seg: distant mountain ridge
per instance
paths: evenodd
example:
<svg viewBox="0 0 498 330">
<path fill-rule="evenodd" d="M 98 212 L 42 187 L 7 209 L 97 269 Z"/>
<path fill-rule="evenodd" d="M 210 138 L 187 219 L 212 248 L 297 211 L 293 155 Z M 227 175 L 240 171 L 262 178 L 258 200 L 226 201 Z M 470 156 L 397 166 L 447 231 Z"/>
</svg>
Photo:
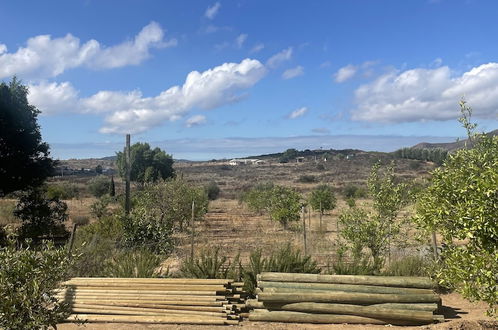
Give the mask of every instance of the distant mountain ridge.
<svg viewBox="0 0 498 330">
<path fill-rule="evenodd" d="M 468 142 L 467 143 L 468 139 L 447 143 L 433 143 L 423 142 L 412 146 L 412 148 L 417 149 L 433 149 L 440 148 L 445 150 L 449 152 L 452 152 L 456 150 L 464 148 Z M 497 129 L 487 133 L 486 134 L 486 135 L 491 136 L 497 136 L 498 134 L 498 129 Z"/>
</svg>

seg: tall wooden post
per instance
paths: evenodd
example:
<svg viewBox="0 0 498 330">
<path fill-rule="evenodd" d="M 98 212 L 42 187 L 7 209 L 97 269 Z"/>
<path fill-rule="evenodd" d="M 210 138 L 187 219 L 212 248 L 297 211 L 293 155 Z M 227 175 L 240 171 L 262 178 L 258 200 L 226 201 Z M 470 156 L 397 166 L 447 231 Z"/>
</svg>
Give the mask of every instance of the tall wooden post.
<svg viewBox="0 0 498 330">
<path fill-rule="evenodd" d="M 306 233 L 306 219 L 305 208 L 306 207 L 302 206 L 302 215 L 303 231 L 303 235 L 304 251 L 304 255 L 307 255 L 307 250 Z"/>
<path fill-rule="evenodd" d="M 126 138 L 125 159 L 126 174 L 125 183 L 125 214 L 129 216 L 130 208 L 130 183 L 131 161 L 130 140 L 130 134 L 126 134 Z"/>
<path fill-rule="evenodd" d="M 319 222 L 320 230 L 322 230 L 322 220 L 323 212 L 322 207 L 322 203 L 320 200 L 319 218 Z"/>
<path fill-rule="evenodd" d="M 193 199 L 192 203 L 192 207 L 191 222 L 191 253 L 190 257 L 192 262 L 194 258 L 194 228 L 195 222 L 194 224 L 195 216 L 195 202 Z"/>
<path fill-rule="evenodd" d="M 311 232 L 311 208 L 309 205 L 308 210 L 308 228 L 310 231 Z"/>
<path fill-rule="evenodd" d="M 437 260 L 439 259 L 437 247 L 436 233 L 433 230 L 432 235 L 432 243 L 434 259 Z"/>
</svg>

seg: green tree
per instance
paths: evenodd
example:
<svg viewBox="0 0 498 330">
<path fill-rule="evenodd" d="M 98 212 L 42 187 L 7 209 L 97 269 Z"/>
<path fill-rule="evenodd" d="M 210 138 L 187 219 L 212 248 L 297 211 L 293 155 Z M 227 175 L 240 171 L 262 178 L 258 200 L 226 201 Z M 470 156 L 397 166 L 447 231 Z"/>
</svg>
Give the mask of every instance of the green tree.
<svg viewBox="0 0 498 330">
<path fill-rule="evenodd" d="M 397 183 L 395 179 L 394 168 L 393 163 L 387 168 L 383 175 L 380 172 L 380 164 L 376 164 L 372 168 L 368 181 L 368 186 L 369 192 L 373 199 L 373 211 L 369 211 L 365 209 L 353 207 L 342 212 L 339 218 L 339 222 L 342 228 L 340 234 L 341 238 L 345 240 L 346 247 L 352 252 L 353 258 L 362 256 L 362 252 L 365 248 L 369 250 L 374 272 L 379 272 L 384 264 L 386 255 L 389 253 L 391 242 L 397 238 L 403 223 L 402 219 L 397 219 L 399 213 L 401 209 L 407 202 L 406 185 L 402 183 Z"/>
<path fill-rule="evenodd" d="M 0 83 L 0 196 L 19 190 L 40 185 L 53 171 L 55 162 L 49 156 L 49 145 L 43 142 L 37 121 L 37 117 L 40 112 L 37 108 L 29 104 L 27 99 L 28 89 L 14 77 L 9 84 Z"/>
<path fill-rule="evenodd" d="M 290 222 L 299 220 L 300 216 L 301 202 L 301 198 L 300 194 L 293 189 L 277 185 L 273 187 L 270 194 L 269 203 L 269 214 L 271 219 L 280 222 L 286 229 Z"/>
<path fill-rule="evenodd" d="M 418 200 L 416 220 L 425 230 L 439 232 L 447 246 L 443 251 L 439 269 L 436 273 L 436 278 L 443 284 L 456 289 L 469 299 L 486 301 L 489 305 L 489 313 L 496 313 L 498 294 L 497 278 L 498 270 L 498 224 L 497 220 L 498 208 L 498 137 L 474 133 L 475 125 L 470 122 L 472 111 L 462 99 L 460 104 L 462 115 L 461 122 L 467 130 L 469 139 L 473 146 L 471 149 L 461 149 L 449 155 L 443 166 L 433 171 L 431 183 Z"/>
<path fill-rule="evenodd" d="M 151 149 L 149 143 L 136 143 L 131 146 L 130 155 L 131 153 L 131 167 L 130 174 L 131 180 L 143 184 L 157 181 L 161 179 L 165 180 L 174 176 L 173 161 L 172 156 L 167 154 L 162 150 L 158 148 Z M 117 158 L 116 163 L 118 168 L 118 172 L 124 179 L 126 172 L 125 155 L 125 151 L 117 153 Z"/>
<path fill-rule="evenodd" d="M 38 239 L 45 236 L 62 235 L 68 234 L 63 223 L 68 219 L 67 210 L 67 204 L 56 197 L 48 198 L 45 191 L 42 187 L 28 190 L 22 194 L 14 211 L 14 215 L 20 219 L 23 223 L 20 229 L 20 234 L 21 238 L 25 238 Z"/>
<path fill-rule="evenodd" d="M 325 210 L 329 211 L 334 209 L 336 206 L 336 199 L 332 187 L 325 184 L 323 184 L 318 186 L 313 190 L 309 199 L 310 204 L 313 209 L 319 211 L 323 215 Z"/>
<path fill-rule="evenodd" d="M 55 297 L 55 290 L 59 288 L 60 282 L 68 279 L 68 271 L 72 263 L 65 249 L 55 249 L 52 244 L 48 243 L 38 250 L 27 248 L 16 249 L 14 241 L 10 241 L 6 247 L 0 248 L 0 291 L 2 295 L 0 302 L 0 328 L 14 330 L 56 328 L 58 324 L 68 317 L 71 311 L 67 304 L 59 302 Z"/>
<path fill-rule="evenodd" d="M 100 164 L 95 167 L 95 172 L 98 174 L 102 174 L 103 170 L 102 166 Z"/>
<path fill-rule="evenodd" d="M 110 189 L 111 182 L 106 178 L 108 177 L 101 175 L 100 175 L 91 179 L 88 183 L 88 188 L 91 193 L 96 197 L 99 198 L 108 193 Z"/>
<path fill-rule="evenodd" d="M 109 196 L 114 197 L 116 195 L 115 188 L 115 183 L 112 175 L 111 178 L 109 189 Z"/>
</svg>

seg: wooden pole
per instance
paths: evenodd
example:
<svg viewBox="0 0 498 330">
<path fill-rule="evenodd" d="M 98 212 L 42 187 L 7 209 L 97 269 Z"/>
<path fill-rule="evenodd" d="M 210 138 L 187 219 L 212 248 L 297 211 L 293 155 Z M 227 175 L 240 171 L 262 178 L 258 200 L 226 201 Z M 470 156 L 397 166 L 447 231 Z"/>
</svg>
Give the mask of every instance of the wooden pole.
<svg viewBox="0 0 498 330">
<path fill-rule="evenodd" d="M 126 167 L 125 189 L 125 214 L 129 216 L 130 208 L 130 183 L 131 161 L 130 140 L 130 134 L 126 134 L 126 141 L 125 158 Z"/>
<path fill-rule="evenodd" d="M 307 254 L 307 250 L 306 233 L 306 222 L 305 209 L 303 205 L 302 210 L 302 214 L 303 232 L 303 236 L 304 252 L 305 257 Z"/>
<path fill-rule="evenodd" d="M 311 207 L 308 207 L 308 227 L 311 233 Z"/>
<path fill-rule="evenodd" d="M 269 272 L 264 272 L 260 274 L 259 280 L 263 281 L 282 282 L 296 282 L 319 283 L 356 284 L 370 285 L 387 286 L 414 288 L 420 288 L 427 289 L 434 288 L 434 284 L 430 278 L 426 277 L 391 276 L 341 275 L 300 274 Z"/>
<path fill-rule="evenodd" d="M 322 220 L 323 212 L 322 207 L 322 203 L 320 200 L 320 208 L 319 212 L 320 212 L 319 216 L 319 220 L 320 230 L 322 230 Z"/>
<path fill-rule="evenodd" d="M 313 293 L 306 293 L 302 292 L 296 293 L 266 293 L 264 292 L 258 295 L 258 299 L 263 302 L 280 303 L 289 303 L 308 302 L 327 303 L 360 304 L 400 303 L 435 303 L 440 300 L 439 296 L 435 294 L 377 294 L 350 292 L 335 292 Z"/>
<path fill-rule="evenodd" d="M 433 230 L 432 235 L 432 244 L 434 259 L 436 260 L 440 259 L 439 258 L 437 247 L 437 243 L 436 234 Z"/>
<path fill-rule="evenodd" d="M 191 247 L 190 260 L 193 261 L 194 259 L 194 228 L 195 222 L 194 224 L 195 216 L 195 200 L 192 201 L 191 220 Z"/>
<path fill-rule="evenodd" d="M 71 252 L 73 247 L 75 234 L 77 228 L 77 224 L 75 222 L 72 227 L 72 229 L 69 242 L 68 254 L 69 258 L 71 256 Z"/>
</svg>

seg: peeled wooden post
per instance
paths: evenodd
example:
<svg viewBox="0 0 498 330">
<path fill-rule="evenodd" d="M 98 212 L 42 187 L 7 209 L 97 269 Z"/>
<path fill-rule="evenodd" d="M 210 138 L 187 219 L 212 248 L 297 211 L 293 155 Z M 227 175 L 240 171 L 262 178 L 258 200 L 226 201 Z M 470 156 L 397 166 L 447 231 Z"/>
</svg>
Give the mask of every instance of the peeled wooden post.
<svg viewBox="0 0 498 330">
<path fill-rule="evenodd" d="M 69 258 L 71 256 L 71 252 L 73 247 L 75 234 L 78 225 L 76 224 L 78 223 L 73 223 L 72 229 L 70 237 L 68 250 L 68 254 Z"/>
<path fill-rule="evenodd" d="M 364 305 L 386 303 L 434 303 L 439 301 L 441 299 L 435 294 L 375 294 L 352 292 L 338 292 L 308 293 L 303 292 L 295 293 L 266 293 L 264 292 L 258 295 L 259 300 L 264 302 L 277 303 L 275 302 L 284 303 L 313 302 L 322 303 L 340 303 Z"/>
<path fill-rule="evenodd" d="M 433 250 L 434 260 L 438 260 L 439 258 L 437 249 L 437 245 L 436 234 L 433 230 L 432 235 L 432 244 Z"/>
<path fill-rule="evenodd" d="M 319 222 L 320 230 L 322 230 L 322 220 L 323 212 L 322 207 L 322 203 L 320 200 L 320 208 L 319 213 L 320 211 L 319 216 Z"/>
</svg>

